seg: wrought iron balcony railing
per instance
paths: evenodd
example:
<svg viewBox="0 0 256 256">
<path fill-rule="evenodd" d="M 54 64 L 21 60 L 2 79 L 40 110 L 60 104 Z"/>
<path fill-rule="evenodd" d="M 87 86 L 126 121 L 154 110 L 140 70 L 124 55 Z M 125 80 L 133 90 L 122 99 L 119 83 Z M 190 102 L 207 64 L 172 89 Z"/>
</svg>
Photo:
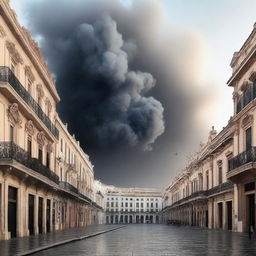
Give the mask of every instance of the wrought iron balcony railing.
<svg viewBox="0 0 256 256">
<path fill-rule="evenodd" d="M 228 171 L 231 171 L 239 167 L 251 162 L 256 162 L 256 147 L 251 147 L 251 148 L 241 153 L 229 160 L 229 167 Z"/>
<path fill-rule="evenodd" d="M 69 183 L 67 182 L 60 182 L 60 186 L 65 189 L 67 190 L 75 193 L 78 194 L 78 189 Z"/>
<path fill-rule="evenodd" d="M 14 160 L 22 164 L 28 168 L 48 178 L 58 184 L 59 184 L 59 177 L 52 171 L 47 167 L 41 164 L 39 160 L 35 158 L 33 158 L 23 149 L 19 147 L 19 146 L 12 142 L 0 142 L 0 161 L 3 160 Z"/>
<path fill-rule="evenodd" d="M 9 67 L 1 66 L 0 67 L 0 82 L 8 83 L 17 93 L 30 107 L 33 111 L 38 117 L 45 125 L 53 135 L 57 138 L 59 137 L 59 132 L 58 130 L 48 117 L 43 111 L 39 105 L 19 81 L 18 79 L 10 69 Z"/>
<path fill-rule="evenodd" d="M 208 196 L 210 196 L 214 194 L 219 193 L 226 190 L 233 188 L 234 184 L 232 183 L 234 182 L 228 181 L 224 183 L 223 183 L 208 190 Z"/>
</svg>

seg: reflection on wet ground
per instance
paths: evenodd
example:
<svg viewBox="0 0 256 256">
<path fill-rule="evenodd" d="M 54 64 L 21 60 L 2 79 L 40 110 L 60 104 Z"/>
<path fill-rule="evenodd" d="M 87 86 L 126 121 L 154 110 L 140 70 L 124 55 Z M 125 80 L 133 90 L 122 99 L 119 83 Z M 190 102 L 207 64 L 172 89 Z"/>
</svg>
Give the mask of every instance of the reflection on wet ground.
<svg viewBox="0 0 256 256">
<path fill-rule="evenodd" d="M 233 256 L 252 255 L 256 255 L 256 239 L 249 241 L 247 234 L 218 230 L 211 230 L 192 227 L 157 225 L 145 225 L 129 225 L 124 228 L 92 238 L 68 244 L 41 252 L 33 255 L 40 256 L 44 255 L 67 256 L 73 255 L 80 256 L 92 256 L 96 255 L 103 256 L 149 256 L 172 255 L 180 255 L 184 256 L 197 255 L 229 255 Z"/>
</svg>

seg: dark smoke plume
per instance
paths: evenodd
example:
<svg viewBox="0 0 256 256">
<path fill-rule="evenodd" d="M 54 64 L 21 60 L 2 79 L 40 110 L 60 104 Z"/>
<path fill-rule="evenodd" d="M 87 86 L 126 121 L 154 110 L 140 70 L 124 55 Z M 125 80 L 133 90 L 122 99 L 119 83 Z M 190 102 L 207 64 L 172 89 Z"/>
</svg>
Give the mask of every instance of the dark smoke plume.
<svg viewBox="0 0 256 256">
<path fill-rule="evenodd" d="M 118 0 L 64 0 L 58 1 L 46 0 L 40 1 L 26 0 L 28 3 L 25 8 L 29 22 L 28 27 L 39 41 L 51 70 L 56 76 L 58 90 L 62 100 L 58 106 L 63 120 L 68 122 L 70 131 L 74 132 L 95 165 L 95 174 L 105 182 L 121 186 L 160 186 L 166 183 L 171 175 L 184 166 L 185 157 L 199 142 L 203 135 L 207 135 L 208 127 L 205 123 L 212 111 L 212 104 L 217 94 L 213 84 L 208 82 L 207 87 L 202 86 L 202 69 L 205 65 L 205 45 L 200 36 L 192 31 L 174 29 L 165 19 L 165 11 L 159 0 L 134 0 L 128 5 Z"/>
</svg>

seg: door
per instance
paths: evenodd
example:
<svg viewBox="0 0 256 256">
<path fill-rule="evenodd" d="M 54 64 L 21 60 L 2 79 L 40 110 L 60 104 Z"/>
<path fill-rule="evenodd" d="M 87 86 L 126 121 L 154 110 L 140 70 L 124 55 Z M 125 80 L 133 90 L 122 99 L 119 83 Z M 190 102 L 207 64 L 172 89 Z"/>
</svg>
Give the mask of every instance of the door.
<svg viewBox="0 0 256 256">
<path fill-rule="evenodd" d="M 50 217 L 51 211 L 51 200 L 47 199 L 47 203 L 46 216 L 46 224 L 47 232 L 50 232 L 51 221 Z"/>
<path fill-rule="evenodd" d="M 38 230 L 39 234 L 42 234 L 43 230 L 43 198 L 39 197 L 38 206 Z"/>
<path fill-rule="evenodd" d="M 254 231 L 255 229 L 255 195 L 253 194 L 249 194 L 251 195 L 247 195 L 247 216 L 248 222 L 247 220 L 248 226 L 248 230 L 249 232 L 249 227 L 253 226 L 252 227 Z"/>
<path fill-rule="evenodd" d="M 219 228 L 222 228 L 223 226 L 223 204 L 222 203 L 218 203 L 218 214 Z"/>
<path fill-rule="evenodd" d="M 232 201 L 229 201 L 225 204 L 227 204 L 227 228 L 228 230 L 232 230 Z"/>
<path fill-rule="evenodd" d="M 34 234 L 34 196 L 29 194 L 28 202 L 29 216 L 28 215 L 29 219 L 28 222 L 29 228 L 28 226 L 29 232 L 29 234 L 32 235 Z"/>
<path fill-rule="evenodd" d="M 131 215 L 129 217 L 129 223 L 133 224 L 131 223 L 133 223 L 133 219 Z"/>
<path fill-rule="evenodd" d="M 11 238 L 16 237 L 17 219 L 17 188 L 16 188 L 9 186 L 8 191 L 8 232 L 12 233 L 11 234 Z"/>
</svg>

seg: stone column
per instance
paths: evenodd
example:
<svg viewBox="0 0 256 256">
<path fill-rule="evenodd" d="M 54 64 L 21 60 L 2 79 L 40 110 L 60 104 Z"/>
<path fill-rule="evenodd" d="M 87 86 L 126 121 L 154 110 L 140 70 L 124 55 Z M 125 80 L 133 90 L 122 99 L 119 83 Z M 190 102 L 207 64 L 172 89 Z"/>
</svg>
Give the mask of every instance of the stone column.
<svg viewBox="0 0 256 256">
<path fill-rule="evenodd" d="M 35 195 L 34 200 L 34 232 L 36 236 L 39 232 L 38 225 L 38 206 L 39 202 L 38 204 L 39 200 L 38 195 Z"/>
</svg>

